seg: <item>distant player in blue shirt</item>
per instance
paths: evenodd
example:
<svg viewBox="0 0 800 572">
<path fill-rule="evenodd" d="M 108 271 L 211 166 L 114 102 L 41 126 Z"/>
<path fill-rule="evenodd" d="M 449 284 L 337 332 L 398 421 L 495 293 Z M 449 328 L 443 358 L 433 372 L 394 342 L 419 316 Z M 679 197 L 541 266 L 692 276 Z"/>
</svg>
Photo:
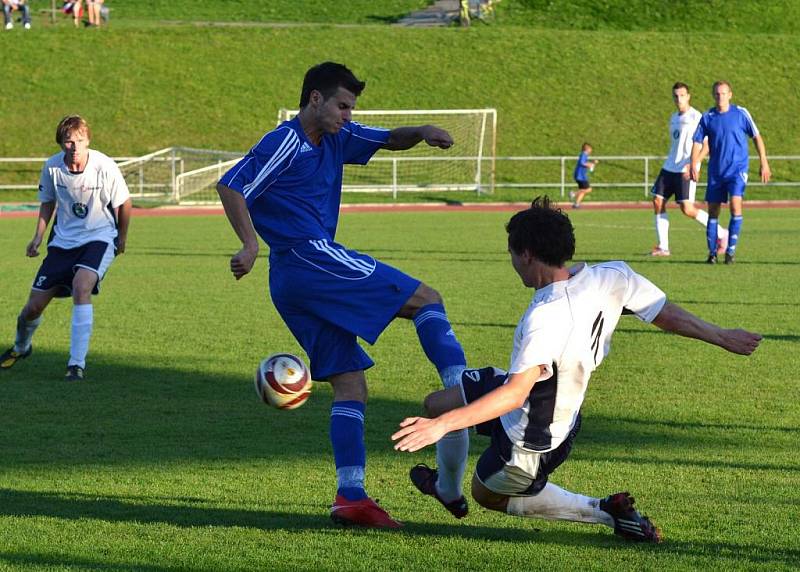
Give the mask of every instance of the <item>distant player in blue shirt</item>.
<svg viewBox="0 0 800 572">
<path fill-rule="evenodd" d="M 597 160 L 591 160 L 590 156 L 593 150 L 592 146 L 589 142 L 584 142 L 573 173 L 573 177 L 578 187 L 578 192 L 570 192 L 570 197 L 573 201 L 573 208 L 579 208 L 582 201 L 586 194 L 593 192 L 589 180 L 589 173 L 593 171 L 598 162 Z"/>
<path fill-rule="evenodd" d="M 728 81 L 716 81 L 712 87 L 712 94 L 717 104 L 703 115 L 694 134 L 690 172 L 692 180 L 697 181 L 699 173 L 697 167 L 703 146 L 703 141 L 707 136 L 710 154 L 707 187 L 705 199 L 708 204 L 707 242 L 709 250 L 708 263 L 714 265 L 717 261 L 718 220 L 721 203 L 727 203 L 730 196 L 730 218 L 728 246 L 725 253 L 725 264 L 733 264 L 742 224 L 743 199 L 747 182 L 749 169 L 748 138 L 753 138 L 760 160 L 759 171 L 762 183 L 770 182 L 771 173 L 763 140 L 750 113 L 744 108 L 731 104 L 732 90 Z"/>
<path fill-rule="evenodd" d="M 312 379 L 330 382 L 334 395 L 329 428 L 339 485 L 330 517 L 338 523 L 393 529 L 402 526 L 367 496 L 364 487 L 365 461 L 364 416 L 367 393 L 365 370 L 375 364 L 358 344 L 359 337 L 372 345 L 394 317 L 413 319 L 423 349 L 437 369 L 446 388 L 458 385 L 467 361 L 451 327 L 439 293 L 418 280 L 363 253 L 351 250 L 335 242 L 344 164 L 366 164 L 378 149 L 405 150 L 421 142 L 447 150 L 454 142 L 447 132 L 435 126 L 402 127 L 390 130 L 368 127 L 351 121 L 351 113 L 365 85 L 341 64 L 326 62 L 307 70 L 302 89 L 299 114 L 266 134 L 220 181 L 217 187 L 226 215 L 244 247 L 231 258 L 230 268 L 237 280 L 252 270 L 258 251 L 256 231 L 269 246 L 269 289 L 275 307 L 310 359 Z M 440 469 L 437 498 L 454 514 L 466 515 L 467 507 L 461 488 L 468 444 L 468 433 L 464 430 L 448 435 L 437 455 Z"/>
</svg>

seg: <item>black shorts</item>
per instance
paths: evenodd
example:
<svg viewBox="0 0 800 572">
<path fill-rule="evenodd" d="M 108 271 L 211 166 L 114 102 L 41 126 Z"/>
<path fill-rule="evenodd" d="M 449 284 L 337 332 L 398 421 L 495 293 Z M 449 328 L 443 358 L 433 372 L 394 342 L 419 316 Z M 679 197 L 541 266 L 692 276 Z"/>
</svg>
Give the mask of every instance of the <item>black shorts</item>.
<svg viewBox="0 0 800 572">
<path fill-rule="evenodd" d="M 114 257 L 114 245 L 103 241 L 93 241 L 72 249 L 65 249 L 48 245 L 48 252 L 33 282 L 32 289 L 38 291 L 46 291 L 57 287 L 56 297 L 69 297 L 72 292 L 72 283 L 78 268 L 86 268 L 95 272 L 98 276 L 98 280 L 93 289 L 92 294 L 99 294 L 99 284 Z"/>
<path fill-rule="evenodd" d="M 586 189 L 591 188 L 591 183 L 587 180 L 581 180 L 575 179 L 575 181 L 578 186 L 578 188 L 582 190 Z"/>
<path fill-rule="evenodd" d="M 696 182 L 684 178 L 682 173 L 676 173 L 662 169 L 659 174 L 651 190 L 652 195 L 661 197 L 666 201 L 674 195 L 676 202 L 680 202 L 689 201 L 693 203 L 695 199 L 696 189 Z"/>
<path fill-rule="evenodd" d="M 490 446 L 483 452 L 477 464 L 476 473 L 481 482 L 493 491 L 491 484 L 498 474 L 506 470 L 506 465 L 511 461 L 514 445 L 508 437 L 499 418 L 475 426 L 477 433 L 491 438 Z M 528 478 L 520 480 L 518 471 L 514 480 L 520 484 L 518 490 L 494 490 L 498 493 L 523 496 L 538 494 L 546 485 L 549 475 L 557 469 L 569 456 L 574 441 L 581 427 L 581 416 L 578 412 L 576 420 L 567 437 L 556 449 L 542 453 L 528 452 L 532 456 L 538 456 L 536 473 Z M 507 375 L 504 371 L 489 366 L 478 370 L 466 370 L 462 376 L 462 385 L 466 402 L 471 403 L 504 383 Z"/>
</svg>

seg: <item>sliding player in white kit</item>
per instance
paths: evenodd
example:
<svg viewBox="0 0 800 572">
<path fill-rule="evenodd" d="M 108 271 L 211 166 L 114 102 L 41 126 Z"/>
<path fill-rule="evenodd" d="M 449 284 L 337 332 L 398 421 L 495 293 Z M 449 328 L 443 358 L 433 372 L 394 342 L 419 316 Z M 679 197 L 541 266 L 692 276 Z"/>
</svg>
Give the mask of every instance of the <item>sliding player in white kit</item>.
<svg viewBox="0 0 800 572">
<path fill-rule="evenodd" d="M 675 199 L 684 215 L 706 227 L 709 217 L 707 212 L 695 207 L 696 182 L 690 179 L 690 164 L 693 145 L 692 138 L 703 114 L 690 105 L 691 96 L 687 84 L 678 81 L 672 88 L 672 97 L 677 109 L 670 117 L 669 131 L 672 142 L 669 155 L 665 161 L 652 189 L 656 231 L 658 243 L 651 252 L 650 256 L 665 257 L 670 255 L 669 238 L 669 220 L 666 209 L 666 203 L 673 194 Z M 718 249 L 723 253 L 727 245 L 728 233 L 725 228 L 719 226 Z M 708 153 L 708 145 L 705 141 L 702 153 L 698 158 L 697 170 L 703 159 Z"/>
<path fill-rule="evenodd" d="M 84 380 L 85 361 L 93 326 L 93 308 L 90 297 L 99 292 L 98 285 L 117 254 L 124 252 L 131 209 L 131 201 L 126 183 L 116 163 L 101 152 L 89 149 L 91 130 L 84 119 L 76 115 L 62 118 L 56 130 L 56 141 L 63 151 L 49 158 L 42 170 L 39 186 L 39 199 L 41 203 L 34 236 L 26 248 L 26 256 L 36 257 L 49 222 L 55 212 L 56 216 L 47 245 L 47 254 L 34 280 L 28 300 L 18 317 L 15 344 L 0 356 L 0 369 L 7 370 L 32 353 L 32 337 L 41 321 L 41 315 L 54 297 L 73 297 L 70 355 L 65 378 L 68 382 Z"/>
<path fill-rule="evenodd" d="M 472 495 L 482 507 L 518 516 L 601 524 L 614 528 L 614 532 L 627 540 L 659 542 L 662 536 L 650 520 L 634 509 L 634 499 L 625 491 L 599 499 L 573 493 L 548 482 L 548 477 L 568 456 L 581 423 L 581 408 L 591 374 L 610 351 L 611 336 L 622 314 L 631 314 L 664 330 L 711 343 L 733 353 L 749 355 L 757 348 L 762 336 L 740 329 L 723 329 L 702 320 L 666 300 L 666 294 L 623 262 L 607 262 L 589 266 L 581 264 L 568 268 L 564 264 L 574 255 L 574 231 L 567 215 L 551 208 L 548 197 L 534 199 L 532 207 L 513 216 L 507 225 L 509 250 L 512 264 L 525 286 L 537 289 L 515 332 L 509 373 L 496 368 L 467 369 L 462 376 L 461 385 L 430 394 L 425 400 L 425 408 L 433 418 L 415 417 L 405 419 L 393 437 L 397 451 L 416 451 L 439 440 L 448 432 L 476 425 L 477 433 L 491 437 L 491 445 L 479 458 L 472 482 Z M 410 479 L 422 493 L 435 497 L 436 470 L 421 464 L 411 469 Z"/>
</svg>

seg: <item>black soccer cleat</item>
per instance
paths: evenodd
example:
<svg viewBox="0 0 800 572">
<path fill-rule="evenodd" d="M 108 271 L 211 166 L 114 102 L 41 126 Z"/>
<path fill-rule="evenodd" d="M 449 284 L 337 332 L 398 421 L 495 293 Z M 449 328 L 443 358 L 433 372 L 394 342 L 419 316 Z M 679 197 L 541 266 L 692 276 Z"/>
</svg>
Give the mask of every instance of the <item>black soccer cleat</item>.
<svg viewBox="0 0 800 572">
<path fill-rule="evenodd" d="M 13 346 L 4 352 L 0 358 L 0 369 L 6 370 L 14 366 L 18 361 L 26 358 L 32 354 L 32 345 L 24 352 L 16 352 Z"/>
<path fill-rule="evenodd" d="M 735 255 L 726 252 L 725 255 L 724 260 L 724 264 L 728 265 L 736 263 L 735 262 Z"/>
<path fill-rule="evenodd" d="M 628 540 L 639 542 L 645 542 L 658 543 L 662 541 L 662 535 L 659 529 L 652 523 L 648 517 L 640 514 L 634 507 L 634 498 L 627 492 L 620 492 L 600 500 L 599 508 L 611 515 L 614 521 L 614 533 Z"/>
<path fill-rule="evenodd" d="M 65 381 L 69 382 L 78 381 L 83 381 L 85 378 L 84 368 L 77 365 L 69 365 L 67 369 L 65 377 Z"/>
<path fill-rule="evenodd" d="M 708 258 L 706 259 L 706 263 L 712 265 L 717 264 L 717 256 L 714 252 L 714 254 L 709 254 Z"/>
<path fill-rule="evenodd" d="M 424 464 L 419 464 L 411 468 L 409 475 L 410 479 L 414 485 L 421 493 L 433 497 L 447 509 L 455 518 L 460 519 L 468 515 L 468 504 L 466 498 L 462 495 L 461 497 L 450 502 L 445 502 L 439 495 L 435 486 L 438 479 L 438 470 L 431 468 Z"/>
</svg>

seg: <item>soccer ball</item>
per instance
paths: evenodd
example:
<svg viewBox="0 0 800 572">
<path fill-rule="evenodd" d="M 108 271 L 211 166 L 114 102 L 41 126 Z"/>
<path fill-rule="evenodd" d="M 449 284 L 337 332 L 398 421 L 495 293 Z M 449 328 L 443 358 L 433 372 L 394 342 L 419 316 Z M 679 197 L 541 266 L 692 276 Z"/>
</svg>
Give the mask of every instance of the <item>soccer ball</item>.
<svg viewBox="0 0 800 572">
<path fill-rule="evenodd" d="M 279 409 L 294 409 L 304 404 L 310 395 L 312 383 L 308 370 L 302 359 L 294 355 L 284 353 L 272 355 L 261 361 L 255 375 L 255 390 L 264 403 Z"/>
</svg>

